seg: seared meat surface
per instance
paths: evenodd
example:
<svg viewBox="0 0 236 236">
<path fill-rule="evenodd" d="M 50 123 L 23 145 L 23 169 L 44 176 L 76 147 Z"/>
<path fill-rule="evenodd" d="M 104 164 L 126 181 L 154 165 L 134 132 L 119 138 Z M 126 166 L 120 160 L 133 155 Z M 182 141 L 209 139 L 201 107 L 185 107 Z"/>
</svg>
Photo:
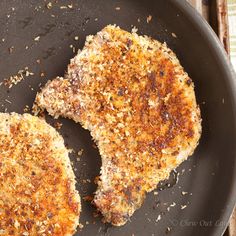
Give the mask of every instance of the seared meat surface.
<svg viewBox="0 0 236 236">
<path fill-rule="evenodd" d="M 104 220 L 117 226 L 124 225 L 135 210 L 139 208 L 144 200 L 146 193 L 154 190 L 159 182 L 168 178 L 171 171 L 178 166 L 192 154 L 198 143 L 201 132 L 201 123 L 200 112 L 196 102 L 193 82 L 180 64 L 175 54 L 164 44 L 145 36 L 139 36 L 135 33 L 130 33 L 110 24 L 94 36 L 88 36 L 84 47 L 71 62 L 68 67 L 68 73 L 65 78 L 57 78 L 48 82 L 36 98 L 36 103 L 41 109 L 45 109 L 56 118 L 60 116 L 67 117 L 81 124 L 84 128 L 89 130 L 99 149 L 102 159 L 101 175 L 98 184 L 98 188 L 95 194 L 94 203 L 104 216 Z"/>
<path fill-rule="evenodd" d="M 0 113 L 0 235 L 8 236 L 12 235 L 37 236 L 41 235 L 64 236 L 69 236 L 73 235 L 79 223 L 80 210 L 81 208 L 79 195 L 75 188 L 75 178 L 68 155 L 68 150 L 65 148 L 63 139 L 54 128 L 49 125 L 44 121 L 28 114 L 21 115 L 14 113 L 8 114 L 4 113 Z"/>
</svg>

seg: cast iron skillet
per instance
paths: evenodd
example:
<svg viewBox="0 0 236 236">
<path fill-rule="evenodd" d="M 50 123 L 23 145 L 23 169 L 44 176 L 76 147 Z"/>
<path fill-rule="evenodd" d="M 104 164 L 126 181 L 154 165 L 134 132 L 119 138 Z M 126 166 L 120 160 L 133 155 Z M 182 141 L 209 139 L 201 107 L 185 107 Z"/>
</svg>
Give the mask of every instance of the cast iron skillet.
<svg viewBox="0 0 236 236">
<path fill-rule="evenodd" d="M 116 24 L 129 31 L 134 24 L 139 30 L 139 34 L 145 34 L 168 44 L 176 53 L 182 64 L 195 83 L 197 99 L 201 109 L 203 121 L 203 132 L 199 146 L 194 155 L 177 169 L 179 181 L 175 184 L 169 179 L 169 184 L 162 184 L 164 189 L 157 194 L 149 193 L 144 204 L 124 227 L 111 227 L 102 223 L 100 217 L 94 218 L 93 214 L 95 210 L 89 202 L 82 201 L 83 209 L 81 221 L 85 228 L 75 235 L 110 235 L 129 236 L 160 235 L 199 236 L 222 235 L 226 227 L 235 202 L 236 191 L 235 176 L 236 163 L 235 142 L 236 138 L 235 119 L 235 96 L 236 88 L 233 73 L 226 56 L 215 35 L 205 21 L 183 0 L 108 0 L 52 1 L 52 7 L 42 0 L 38 1 L 9 0 L 0 2 L 0 37 L 5 39 L 0 40 L 0 80 L 7 78 L 26 66 L 35 74 L 9 90 L 3 84 L 0 88 L 1 111 L 12 111 L 23 113 L 23 109 L 27 104 L 31 107 L 39 87 L 55 76 L 64 74 L 69 60 L 74 54 L 69 45 L 73 44 L 77 49 L 83 46 L 86 34 L 94 34 L 108 24 Z M 94 148 L 89 133 L 73 122 L 62 118 L 63 125 L 60 131 L 64 138 L 67 145 L 76 151 L 84 149 L 80 162 L 76 161 L 76 154 L 71 155 L 78 183 L 78 188 L 82 197 L 92 194 L 96 188 L 93 179 L 98 175 L 101 163 L 98 150 Z M 152 15 L 152 20 L 148 25 L 146 19 L 148 15 Z M 53 124 L 54 120 L 48 117 L 47 120 Z M 40 76 L 41 71 L 45 73 L 45 77 Z M 75 36 L 79 36 L 79 41 L 74 40 Z M 39 41 L 33 41 L 39 35 Z M 172 33 L 176 34 L 177 38 L 173 37 Z M 93 182 L 88 183 L 87 178 Z M 38 58 L 41 62 L 37 63 Z"/>
</svg>

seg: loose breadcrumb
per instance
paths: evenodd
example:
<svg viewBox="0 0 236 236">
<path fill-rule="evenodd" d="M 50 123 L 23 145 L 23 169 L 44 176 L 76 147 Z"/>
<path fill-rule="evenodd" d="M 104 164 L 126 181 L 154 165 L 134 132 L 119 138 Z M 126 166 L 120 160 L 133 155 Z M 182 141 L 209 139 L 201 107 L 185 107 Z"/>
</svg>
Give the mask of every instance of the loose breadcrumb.
<svg viewBox="0 0 236 236">
<path fill-rule="evenodd" d="M 159 214 L 155 221 L 157 222 L 161 220 L 161 215 Z"/>
<path fill-rule="evenodd" d="M 34 41 L 39 41 L 40 40 L 40 36 L 38 36 L 34 38 Z"/>
<path fill-rule="evenodd" d="M 172 34 L 171 32 L 172 37 L 177 38 L 177 35 L 176 34 L 172 32 Z"/>
<path fill-rule="evenodd" d="M 75 46 L 71 44 L 69 47 L 71 48 L 73 53 L 77 52 L 76 51 L 76 50 Z"/>
<path fill-rule="evenodd" d="M 25 69 L 19 70 L 17 74 L 9 77 L 10 78 L 4 79 L 4 85 L 8 87 L 9 89 L 13 87 L 12 86 L 16 85 L 26 78 L 27 77 L 34 75 L 34 73 L 29 71 L 29 68 L 27 67 L 23 68 Z"/>
<path fill-rule="evenodd" d="M 54 123 L 54 127 L 58 130 L 60 130 L 63 124 L 60 122 L 58 121 Z"/>
<path fill-rule="evenodd" d="M 133 26 L 131 30 L 132 33 L 137 33 L 138 32 L 138 28 L 135 26 Z"/>
<path fill-rule="evenodd" d="M 84 150 L 82 149 L 80 149 L 77 153 L 78 156 L 82 156 Z"/>
<path fill-rule="evenodd" d="M 29 112 L 30 108 L 27 104 L 23 110 L 25 113 Z"/>
<path fill-rule="evenodd" d="M 52 2 L 50 2 L 46 5 L 47 9 L 51 9 L 52 7 Z"/>
<path fill-rule="evenodd" d="M 152 15 L 149 15 L 146 20 L 148 24 L 152 19 Z"/>
<path fill-rule="evenodd" d="M 13 53 L 14 47 L 15 46 L 11 46 L 8 50 L 10 54 Z"/>
</svg>

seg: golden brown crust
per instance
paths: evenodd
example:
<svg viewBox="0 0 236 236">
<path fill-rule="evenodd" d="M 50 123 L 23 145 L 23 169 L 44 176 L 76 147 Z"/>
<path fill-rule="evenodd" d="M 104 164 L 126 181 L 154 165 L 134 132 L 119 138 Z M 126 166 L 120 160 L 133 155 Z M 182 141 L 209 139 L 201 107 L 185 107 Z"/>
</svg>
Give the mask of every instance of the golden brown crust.
<svg viewBox="0 0 236 236">
<path fill-rule="evenodd" d="M 156 188 L 159 181 L 168 178 L 170 171 L 175 168 L 192 153 L 197 146 L 201 131 L 200 111 L 196 103 L 193 84 L 190 78 L 184 71 L 175 55 L 166 45 L 147 37 L 129 33 L 114 26 L 107 26 L 95 36 L 88 36 L 84 49 L 72 60 L 68 68 L 68 74 L 66 79 L 58 78 L 48 83 L 36 99 L 36 103 L 42 108 L 46 108 L 50 114 L 56 117 L 60 115 L 70 118 L 82 124 L 84 128 L 89 129 L 99 148 L 102 159 L 102 166 L 100 179 L 94 202 L 104 216 L 105 221 L 110 222 L 114 225 L 123 225 L 137 208 L 141 206 L 146 194 Z"/>
<path fill-rule="evenodd" d="M 79 222 L 80 208 L 80 198 L 75 188 L 75 177 L 70 164 L 67 150 L 64 145 L 62 137 L 50 126 L 46 122 L 28 114 L 20 115 L 15 113 L 9 114 L 0 113 L 0 211 L 0 234 L 9 236 L 12 235 L 36 236 L 41 235 L 66 236 L 73 235 Z"/>
</svg>

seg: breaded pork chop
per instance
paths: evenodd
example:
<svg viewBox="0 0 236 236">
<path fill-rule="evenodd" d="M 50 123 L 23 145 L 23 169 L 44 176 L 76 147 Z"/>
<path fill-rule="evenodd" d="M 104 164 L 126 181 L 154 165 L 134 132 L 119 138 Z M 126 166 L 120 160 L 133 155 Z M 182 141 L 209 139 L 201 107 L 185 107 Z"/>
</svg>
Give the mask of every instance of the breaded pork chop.
<svg viewBox="0 0 236 236">
<path fill-rule="evenodd" d="M 196 102 L 193 83 L 179 62 L 174 53 L 163 44 L 146 36 L 139 36 L 135 33 L 129 33 L 117 27 L 109 25 L 94 36 L 88 36 L 84 47 L 72 61 L 68 67 L 68 74 L 65 79 L 59 77 L 48 82 L 36 98 L 36 103 L 40 108 L 45 109 L 54 117 L 62 116 L 70 118 L 81 123 L 84 128 L 89 130 L 99 149 L 102 159 L 101 174 L 94 200 L 95 204 L 104 216 L 104 220 L 118 226 L 125 224 L 134 211 L 141 206 L 147 192 L 154 190 L 159 182 L 168 178 L 171 171 L 192 154 L 198 143 L 201 131 L 201 123 L 200 112 Z"/>
<path fill-rule="evenodd" d="M 8 114 L 0 113 L 0 235 L 9 236 L 21 235 L 24 236 L 50 236 L 68 236 L 73 235 L 79 222 L 80 209 L 81 209 L 79 195 L 75 188 L 75 178 L 68 155 L 68 150 L 65 148 L 63 139 L 54 128 L 49 125 L 44 121 L 28 114 L 21 115 L 14 113 Z"/>
</svg>

